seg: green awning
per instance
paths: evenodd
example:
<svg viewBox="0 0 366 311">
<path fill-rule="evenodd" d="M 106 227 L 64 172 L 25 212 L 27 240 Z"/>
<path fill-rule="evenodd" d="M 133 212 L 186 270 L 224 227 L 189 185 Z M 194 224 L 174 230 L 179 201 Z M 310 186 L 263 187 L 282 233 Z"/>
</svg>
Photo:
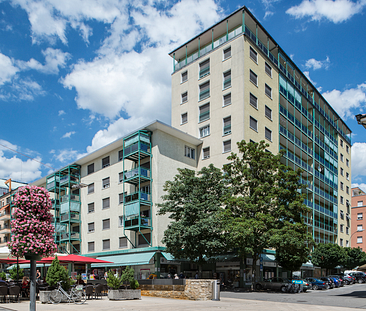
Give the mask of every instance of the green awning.
<svg viewBox="0 0 366 311">
<path fill-rule="evenodd" d="M 19 268 L 22 269 L 30 269 L 30 264 L 19 264 Z M 36 267 L 45 267 L 43 266 L 47 267 L 51 266 L 51 264 L 36 264 Z M 7 269 L 10 270 L 14 267 L 15 268 L 16 268 L 16 264 L 13 265 L 8 267 Z"/>
<path fill-rule="evenodd" d="M 170 253 L 162 252 L 161 254 L 169 261 L 174 261 L 175 259 Z"/>
<path fill-rule="evenodd" d="M 263 259 L 263 261 L 267 262 L 271 262 L 275 261 L 275 255 L 269 254 L 261 254 L 261 256 Z"/>
<path fill-rule="evenodd" d="M 140 265 L 149 264 L 150 260 L 154 256 L 155 252 L 148 252 L 144 253 L 139 253 L 129 254 L 119 255 L 109 256 L 97 257 L 97 259 L 99 259 L 114 262 L 112 263 L 104 263 L 91 264 L 91 268 L 104 267 L 129 266 Z"/>
</svg>

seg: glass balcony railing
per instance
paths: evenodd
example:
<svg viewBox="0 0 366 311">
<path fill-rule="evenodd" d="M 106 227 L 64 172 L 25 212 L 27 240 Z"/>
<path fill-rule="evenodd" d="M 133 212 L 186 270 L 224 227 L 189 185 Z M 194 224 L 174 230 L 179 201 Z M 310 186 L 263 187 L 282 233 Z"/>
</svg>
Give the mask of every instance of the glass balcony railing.
<svg viewBox="0 0 366 311">
<path fill-rule="evenodd" d="M 125 219 L 124 224 L 125 228 L 133 227 L 138 226 L 147 227 L 151 227 L 151 218 L 149 217 L 144 217 L 137 216 L 127 219 Z"/>
<path fill-rule="evenodd" d="M 66 240 L 73 239 L 77 240 L 80 239 L 80 233 L 78 232 L 72 232 L 68 233 L 65 233 L 61 234 L 61 240 Z"/>
<path fill-rule="evenodd" d="M 77 195 L 64 195 L 66 196 L 62 196 L 61 199 L 61 204 L 64 203 L 71 201 L 79 201 L 80 199 L 81 198 Z"/>
<path fill-rule="evenodd" d="M 147 193 L 139 192 L 134 192 L 136 193 L 125 195 L 124 198 L 124 203 L 130 203 L 137 200 L 151 201 L 151 195 Z"/>
<path fill-rule="evenodd" d="M 60 218 L 61 222 L 66 221 L 79 221 L 80 219 L 80 215 L 79 213 L 71 212 L 69 213 L 61 214 Z"/>
<path fill-rule="evenodd" d="M 139 177 L 150 178 L 150 170 L 142 167 L 138 167 L 140 168 L 136 168 L 124 173 L 124 179 L 127 180 L 134 177 Z"/>
</svg>

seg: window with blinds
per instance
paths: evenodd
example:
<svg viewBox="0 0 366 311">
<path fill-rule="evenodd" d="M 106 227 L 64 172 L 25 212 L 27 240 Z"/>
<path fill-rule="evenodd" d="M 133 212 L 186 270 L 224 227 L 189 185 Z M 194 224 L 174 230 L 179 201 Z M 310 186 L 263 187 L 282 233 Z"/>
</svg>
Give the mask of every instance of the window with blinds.
<svg viewBox="0 0 366 311">
<path fill-rule="evenodd" d="M 250 71 L 250 81 L 256 85 L 257 87 L 257 76 L 251 69 Z"/>
<path fill-rule="evenodd" d="M 250 116 L 250 128 L 256 131 L 257 131 L 257 120 Z"/>
<path fill-rule="evenodd" d="M 94 242 L 88 242 L 88 252 L 94 252 L 95 251 Z"/>
<path fill-rule="evenodd" d="M 272 131 L 267 128 L 265 128 L 265 138 L 269 140 L 270 141 L 272 141 Z"/>
<path fill-rule="evenodd" d="M 199 122 L 202 122 L 206 120 L 210 119 L 210 104 L 208 103 L 199 107 Z"/>
<path fill-rule="evenodd" d="M 207 159 L 210 158 L 210 147 L 205 147 L 207 148 L 203 148 L 203 152 L 202 157 L 203 159 Z"/>
<path fill-rule="evenodd" d="M 223 153 L 230 152 L 231 150 L 231 140 L 226 140 L 228 141 L 224 141 L 223 144 Z"/>
<path fill-rule="evenodd" d="M 256 96 L 254 96 L 251 92 L 250 94 L 250 103 L 254 108 L 258 109 L 258 101 Z"/>
<path fill-rule="evenodd" d="M 181 102 L 182 104 L 188 101 L 188 92 L 183 92 L 185 93 L 181 94 Z"/>
<path fill-rule="evenodd" d="M 199 64 L 199 69 L 200 69 L 199 73 L 199 77 L 201 78 L 209 74 L 210 72 L 210 59 L 208 59 L 204 61 Z"/>
<path fill-rule="evenodd" d="M 90 223 L 88 223 L 88 232 L 90 233 L 95 231 L 94 222 Z"/>
<path fill-rule="evenodd" d="M 125 237 L 120 237 L 119 240 L 119 248 L 127 248 L 127 238 Z"/>
<path fill-rule="evenodd" d="M 94 172 L 94 163 L 90 164 L 87 166 L 87 174 L 90 174 Z"/>
<path fill-rule="evenodd" d="M 210 81 L 207 81 L 199 86 L 199 99 L 200 101 L 205 99 L 209 97 L 210 97 Z"/>
<path fill-rule="evenodd" d="M 251 46 L 250 49 L 250 58 L 257 63 L 257 53 Z"/>
<path fill-rule="evenodd" d="M 102 222 L 102 229 L 105 230 L 110 229 L 110 219 L 104 219 Z"/>
<path fill-rule="evenodd" d="M 181 76 L 181 83 L 182 83 L 188 80 L 188 75 L 187 71 L 186 71 L 182 73 Z"/>
<path fill-rule="evenodd" d="M 110 239 L 105 239 L 107 240 L 102 240 L 103 250 L 109 250 L 110 248 Z"/>
<path fill-rule="evenodd" d="M 228 71 L 223 74 L 223 89 L 225 89 L 231 86 L 231 70 Z"/>
<path fill-rule="evenodd" d="M 123 199 L 124 195 L 125 194 L 121 193 L 119 195 L 119 204 L 123 204 Z"/>
<path fill-rule="evenodd" d="M 223 98 L 223 106 L 226 106 L 231 104 L 231 93 L 224 95 Z"/>
<path fill-rule="evenodd" d="M 223 121 L 223 135 L 226 135 L 231 134 L 231 116 L 224 118 Z"/>
<path fill-rule="evenodd" d="M 206 125 L 208 126 L 205 126 L 199 129 L 200 138 L 206 137 L 206 136 L 210 135 L 210 125 Z"/>
<path fill-rule="evenodd" d="M 272 120 L 272 110 L 267 106 L 265 106 L 265 115 L 268 119 Z"/>
<path fill-rule="evenodd" d="M 119 183 L 123 182 L 123 178 L 124 174 L 125 173 L 121 172 L 119 174 Z"/>
<path fill-rule="evenodd" d="M 123 150 L 120 150 L 118 153 L 118 158 L 120 162 L 123 158 Z"/>
<path fill-rule="evenodd" d="M 223 59 L 225 60 L 231 57 L 231 47 L 229 47 L 223 50 Z"/>
<path fill-rule="evenodd" d="M 94 193 L 94 183 L 90 184 L 88 186 L 88 194 L 93 193 Z"/>
<path fill-rule="evenodd" d="M 94 202 L 93 203 L 89 203 L 88 206 L 88 213 L 91 213 L 95 211 Z"/>
<path fill-rule="evenodd" d="M 181 116 L 181 124 L 184 124 L 188 122 L 188 118 L 187 111 L 185 114 L 184 112 Z"/>
<path fill-rule="evenodd" d="M 272 76 L 272 69 L 270 65 L 266 62 L 265 63 L 265 71 L 271 78 Z"/>
<path fill-rule="evenodd" d="M 104 198 L 102 201 L 102 209 L 108 209 L 110 206 L 110 198 L 108 197 L 109 198 Z"/>
<path fill-rule="evenodd" d="M 103 189 L 111 187 L 110 186 L 110 179 L 108 176 L 106 179 L 105 177 L 102 181 L 102 187 Z"/>
<path fill-rule="evenodd" d="M 102 168 L 104 168 L 110 165 L 110 159 L 108 155 L 107 157 L 103 158 L 102 161 Z"/>
<path fill-rule="evenodd" d="M 265 93 L 268 97 L 272 98 L 272 90 L 266 83 L 265 85 Z"/>
</svg>

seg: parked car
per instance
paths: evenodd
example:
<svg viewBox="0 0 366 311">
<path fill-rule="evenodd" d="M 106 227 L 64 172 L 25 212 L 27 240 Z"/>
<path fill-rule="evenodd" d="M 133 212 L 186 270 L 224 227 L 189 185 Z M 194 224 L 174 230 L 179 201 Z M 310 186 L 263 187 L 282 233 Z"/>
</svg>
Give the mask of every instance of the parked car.
<svg viewBox="0 0 366 311">
<path fill-rule="evenodd" d="M 323 277 L 319 278 L 320 280 L 326 282 L 328 284 L 329 288 L 329 289 L 333 289 L 335 286 L 334 281 L 330 278 L 326 277 Z"/>
<path fill-rule="evenodd" d="M 358 271 L 356 272 L 351 272 L 350 275 L 355 277 L 356 278 L 356 282 L 361 283 L 365 283 L 366 281 L 366 276 L 364 272 Z"/>
<path fill-rule="evenodd" d="M 339 282 L 339 286 L 342 287 L 346 284 L 346 282 L 343 278 L 338 275 L 330 275 L 327 277 L 332 277 L 337 279 Z"/>
<path fill-rule="evenodd" d="M 328 276 L 328 278 L 330 278 L 334 283 L 334 287 L 335 287 L 337 288 L 341 286 L 341 281 L 337 278 Z"/>
<path fill-rule="evenodd" d="M 262 281 L 258 282 L 255 284 L 255 289 L 258 290 L 263 290 L 261 289 L 269 290 L 267 289 L 274 290 L 279 290 L 283 292 L 286 292 L 288 287 L 293 283 L 289 280 L 289 279 L 277 277 L 272 278 Z"/>
<path fill-rule="evenodd" d="M 313 290 L 322 289 L 328 289 L 329 287 L 329 286 L 326 282 L 321 280 L 317 278 L 309 277 L 310 278 L 306 278 L 305 280 L 311 283 L 312 287 Z"/>
<path fill-rule="evenodd" d="M 297 278 L 293 277 L 295 278 L 291 279 L 291 281 L 295 280 L 296 281 L 303 281 L 302 287 L 302 291 L 305 292 L 310 289 L 312 289 L 312 284 L 307 281 L 303 279 L 298 278 L 296 277 Z"/>
<path fill-rule="evenodd" d="M 342 279 L 343 279 L 346 285 L 349 285 L 354 283 L 354 278 L 352 276 L 345 274 L 335 274 L 338 276 Z"/>
</svg>

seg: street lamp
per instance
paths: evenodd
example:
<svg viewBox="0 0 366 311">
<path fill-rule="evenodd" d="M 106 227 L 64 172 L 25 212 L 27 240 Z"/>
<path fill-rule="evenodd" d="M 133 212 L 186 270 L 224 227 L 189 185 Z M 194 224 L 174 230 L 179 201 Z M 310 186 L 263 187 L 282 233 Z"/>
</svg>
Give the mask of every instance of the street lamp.
<svg viewBox="0 0 366 311">
<path fill-rule="evenodd" d="M 358 123 L 358 124 L 363 125 L 366 130 L 366 114 L 357 114 L 359 115 L 355 115 L 356 119 Z"/>
</svg>

